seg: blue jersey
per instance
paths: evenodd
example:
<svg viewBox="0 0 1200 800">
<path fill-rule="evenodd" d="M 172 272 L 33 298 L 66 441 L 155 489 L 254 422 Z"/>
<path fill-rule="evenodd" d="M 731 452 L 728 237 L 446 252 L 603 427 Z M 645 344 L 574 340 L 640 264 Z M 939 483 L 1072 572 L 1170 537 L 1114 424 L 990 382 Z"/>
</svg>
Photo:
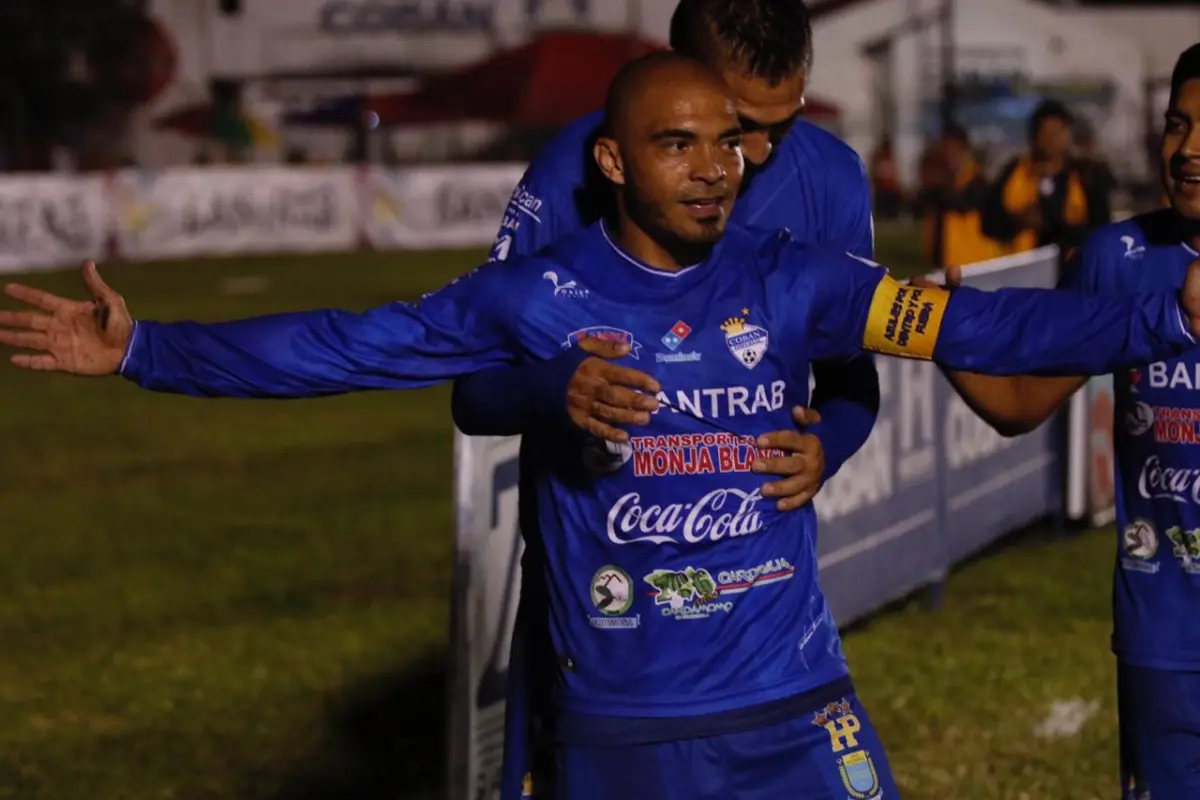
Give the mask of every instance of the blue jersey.
<svg viewBox="0 0 1200 800">
<path fill-rule="evenodd" d="M 1200 670 L 1200 628 L 1189 612 L 1200 611 L 1200 356 L 1191 352 L 1174 359 L 1153 362 L 1115 375 L 1114 443 L 1116 459 L 1116 509 L 1120 551 L 1114 584 L 1114 650 L 1123 661 L 1138 666 L 1166 669 Z M 1178 289 L 1183 286 L 1188 266 L 1200 256 L 1181 237 L 1174 212 L 1165 209 L 1105 227 L 1094 233 L 1080 250 L 1064 280 L 1066 286 L 1092 292 L 1122 293 Z"/>
<path fill-rule="evenodd" d="M 633 352 L 623 361 L 651 373 L 661 384 L 664 407 L 622 447 L 608 450 L 553 424 L 530 433 L 539 537 L 557 670 L 557 703 L 569 720 L 559 735 L 605 735 L 596 720 L 638 718 L 675 738 L 699 727 L 678 723 L 776 703 L 847 675 L 838 633 L 817 582 L 816 519 L 812 506 L 782 513 L 760 496 L 761 477 L 751 471 L 759 432 L 789 425 L 791 405 L 806 403 L 809 361 L 851 359 L 864 350 L 936 360 L 949 368 L 996 374 L 1100 374 L 1177 355 L 1194 345 L 1174 292 L 1123 296 L 1013 289 L 994 292 L 924 290 L 899 284 L 877 265 L 837 251 L 799 245 L 784 234 L 732 227 L 706 261 L 675 273 L 655 270 L 620 250 L 599 225 L 563 239 L 531 258 L 484 267 L 413 304 L 396 303 L 362 313 L 325 310 L 214 324 L 139 322 L 121 373 L 146 388 L 205 396 L 308 397 L 357 390 L 423 386 L 489 367 L 550 358 L 584 338 L 597 337 L 628 342 Z"/>
<path fill-rule="evenodd" d="M 835 136 L 804 120 L 798 120 L 762 168 L 750 168 L 746 183 L 734 206 L 731 219 L 737 224 L 765 229 L 786 229 L 800 242 L 830 245 L 866 258 L 873 258 L 872 196 L 863 163 L 855 151 Z M 563 236 L 589 226 L 611 210 L 612 192 L 594 162 L 591 146 L 599 134 L 604 119 L 601 111 L 580 118 L 559 132 L 532 162 L 513 193 L 491 254 L 492 261 L 533 254 Z"/>
</svg>

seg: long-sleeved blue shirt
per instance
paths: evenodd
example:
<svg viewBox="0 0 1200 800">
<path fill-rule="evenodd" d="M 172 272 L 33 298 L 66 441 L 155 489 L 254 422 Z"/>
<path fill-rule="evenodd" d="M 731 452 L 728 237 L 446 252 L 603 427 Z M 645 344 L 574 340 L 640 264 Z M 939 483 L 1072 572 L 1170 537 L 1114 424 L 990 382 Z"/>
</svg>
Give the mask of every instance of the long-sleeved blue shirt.
<svg viewBox="0 0 1200 800">
<path fill-rule="evenodd" d="M 617 728 L 625 741 L 700 735 L 735 724 L 741 713 L 791 713 L 783 701 L 847 675 L 837 630 L 817 581 L 816 520 L 812 507 L 782 514 L 760 497 L 760 478 L 751 471 L 758 431 L 788 424 L 790 406 L 806 402 L 809 363 L 851 359 L 865 350 L 937 361 L 948 368 L 995 374 L 1097 374 L 1174 357 L 1194 345 L 1175 290 L 1121 296 L 1015 289 L 994 292 L 926 290 L 900 285 L 876 265 L 835 251 L 799 245 L 784 234 L 732 227 L 707 261 L 680 272 L 664 272 L 639 262 L 614 244 L 600 225 L 564 238 L 534 257 L 484 267 L 413 304 L 396 303 L 362 313 L 324 310 L 216 324 L 139 322 L 121 372 L 144 388 L 202 396 L 300 398 L 367 389 L 415 388 L 495 366 L 547 359 L 587 336 L 620 339 L 633 347 L 625 362 L 643 368 L 661 382 L 664 408 L 622 448 L 599 447 L 550 423 L 525 434 L 535 452 L 536 527 L 556 660 L 560 735 L 582 741 L 609 741 Z"/>
<path fill-rule="evenodd" d="M 873 258 L 873 230 L 870 189 L 859 155 L 833 135 L 808 122 L 798 121 L 762 168 L 755 170 L 733 208 L 732 221 L 759 228 L 786 228 L 797 241 L 833 246 L 866 258 Z M 604 118 L 599 111 L 568 125 L 533 160 L 513 194 L 490 257 L 495 261 L 532 254 L 561 237 L 587 227 L 606 214 L 613 194 L 592 160 L 592 146 Z M 534 399 L 554 395 L 563 406 L 569 381 L 583 357 L 575 350 L 553 361 L 481 372 L 455 383 L 452 408 L 456 425 L 468 435 L 516 435 L 530 428 L 545 410 Z M 815 390 L 811 403 L 823 420 L 806 431 L 819 436 L 825 452 L 825 479 L 831 476 L 863 445 L 872 430 L 879 406 L 879 382 L 870 356 L 839 363 L 814 362 Z"/>
<path fill-rule="evenodd" d="M 1114 575 L 1114 651 L 1122 662 L 1156 669 L 1190 671 L 1200 670 L 1200 629 L 1192 612 L 1200 611 L 1200 352 L 1190 351 L 1174 359 L 1152 361 L 1114 375 L 1115 412 L 1112 416 L 1115 462 L 1118 553 Z M 1200 258 L 1200 254 L 1187 242 L 1185 229 L 1175 211 L 1165 209 L 1100 228 L 1083 244 L 1064 275 L 1063 286 L 1081 291 L 1120 295 L 1141 291 L 1173 290 L 1183 286 L 1190 264 Z"/>
</svg>

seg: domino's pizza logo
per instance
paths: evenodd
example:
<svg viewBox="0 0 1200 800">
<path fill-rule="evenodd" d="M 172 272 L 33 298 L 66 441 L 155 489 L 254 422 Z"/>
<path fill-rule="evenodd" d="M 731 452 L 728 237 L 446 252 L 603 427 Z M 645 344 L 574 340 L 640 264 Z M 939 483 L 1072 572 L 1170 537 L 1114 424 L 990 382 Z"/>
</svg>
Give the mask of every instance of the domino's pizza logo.
<svg viewBox="0 0 1200 800">
<path fill-rule="evenodd" d="M 691 332 L 692 328 L 680 319 L 662 338 L 661 341 L 665 347 L 672 352 L 676 351 Z"/>
</svg>

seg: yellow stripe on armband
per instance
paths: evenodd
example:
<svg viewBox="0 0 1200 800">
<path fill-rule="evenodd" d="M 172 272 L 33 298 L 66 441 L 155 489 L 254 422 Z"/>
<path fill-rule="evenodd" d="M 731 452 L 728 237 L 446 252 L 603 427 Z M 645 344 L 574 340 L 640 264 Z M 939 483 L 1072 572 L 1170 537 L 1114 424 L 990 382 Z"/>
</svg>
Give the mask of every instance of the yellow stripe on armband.
<svg viewBox="0 0 1200 800">
<path fill-rule="evenodd" d="M 932 357 L 950 294 L 942 288 L 918 288 L 902 284 L 886 275 L 877 287 L 871 302 L 863 342 L 864 349 L 886 354 L 906 356 L 928 360 Z"/>
</svg>

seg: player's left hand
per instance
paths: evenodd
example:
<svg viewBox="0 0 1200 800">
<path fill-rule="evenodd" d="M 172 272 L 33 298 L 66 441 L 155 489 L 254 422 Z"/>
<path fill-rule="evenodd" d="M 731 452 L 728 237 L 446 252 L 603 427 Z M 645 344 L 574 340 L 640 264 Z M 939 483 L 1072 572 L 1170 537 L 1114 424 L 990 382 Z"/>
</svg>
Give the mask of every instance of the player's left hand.
<svg viewBox="0 0 1200 800">
<path fill-rule="evenodd" d="M 821 489 L 825 465 L 823 446 L 817 436 L 794 429 L 771 432 L 757 437 L 757 447 L 764 449 L 775 449 L 785 451 L 788 455 L 778 457 L 757 459 L 751 467 L 755 473 L 787 476 L 782 480 L 765 484 L 762 489 L 762 496 L 770 498 L 778 498 L 776 505 L 780 511 L 788 511 L 800 508 L 810 501 Z M 800 428 L 812 425 L 821 420 L 820 414 L 812 409 L 796 407 L 792 411 L 793 419 Z"/>
</svg>

